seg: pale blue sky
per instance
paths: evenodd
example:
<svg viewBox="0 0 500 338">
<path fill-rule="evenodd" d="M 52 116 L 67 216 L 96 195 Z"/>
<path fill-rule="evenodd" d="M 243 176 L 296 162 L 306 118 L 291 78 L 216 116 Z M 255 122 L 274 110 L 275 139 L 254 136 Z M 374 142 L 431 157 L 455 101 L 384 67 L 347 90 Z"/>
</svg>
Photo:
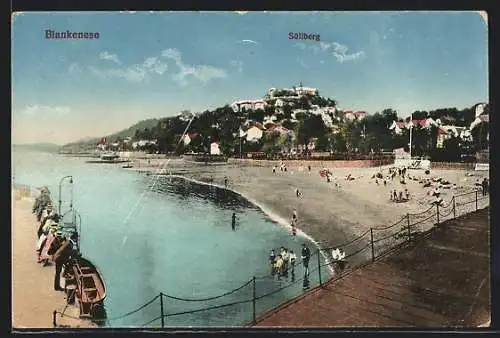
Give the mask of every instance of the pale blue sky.
<svg viewBox="0 0 500 338">
<path fill-rule="evenodd" d="M 24 143 L 42 141 L 62 143 L 88 136 L 98 136 L 120 130 L 144 118 L 176 115 L 183 108 L 194 112 L 223 105 L 237 100 L 263 97 L 268 87 L 290 87 L 303 81 L 304 86 L 317 87 L 321 95 L 338 100 L 340 108 L 362 110 L 372 113 L 391 106 L 405 116 L 415 110 L 449 107 L 463 108 L 488 99 L 487 26 L 479 14 L 471 12 L 397 12 L 249 13 L 242 15 L 232 12 L 140 12 L 134 13 L 95 12 L 91 13 L 27 13 L 15 16 L 12 30 L 13 90 L 13 143 Z M 45 29 L 96 32 L 100 34 L 99 40 L 46 40 L 44 33 Z M 288 32 L 320 33 L 321 42 L 288 39 Z"/>
</svg>

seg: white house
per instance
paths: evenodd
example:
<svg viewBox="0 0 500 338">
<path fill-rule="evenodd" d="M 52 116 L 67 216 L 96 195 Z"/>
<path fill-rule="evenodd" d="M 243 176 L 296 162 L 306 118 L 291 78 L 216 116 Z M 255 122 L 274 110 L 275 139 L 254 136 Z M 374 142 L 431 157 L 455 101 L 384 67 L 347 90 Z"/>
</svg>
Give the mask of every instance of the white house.
<svg viewBox="0 0 500 338">
<path fill-rule="evenodd" d="M 254 142 L 259 140 L 262 138 L 265 128 L 259 123 L 255 123 L 255 124 L 248 129 L 247 128 L 246 135 L 246 140 L 250 142 Z"/>
<path fill-rule="evenodd" d="M 366 116 L 366 112 L 362 111 L 357 111 L 354 113 L 357 119 L 360 120 L 364 119 Z"/>
<path fill-rule="evenodd" d="M 283 107 L 285 103 L 284 100 L 280 99 L 277 99 L 275 103 L 275 107 Z"/>
<path fill-rule="evenodd" d="M 182 139 L 184 146 L 186 146 L 191 143 L 194 139 L 199 137 L 199 134 L 195 133 L 186 133 Z"/>
<path fill-rule="evenodd" d="M 256 100 L 254 101 L 253 102 L 253 109 L 260 109 L 264 110 L 266 105 L 267 105 L 267 102 L 263 100 Z"/>
<path fill-rule="evenodd" d="M 314 96 L 318 95 L 318 90 L 317 88 L 301 87 L 297 87 L 296 86 L 295 91 L 298 95 L 314 95 Z"/>
<path fill-rule="evenodd" d="M 234 112 L 239 112 L 245 109 L 245 110 L 252 109 L 256 110 L 257 109 L 265 109 L 265 108 L 267 104 L 266 100 L 259 99 L 255 100 L 247 100 L 237 101 L 232 103 L 231 106 Z"/>
<path fill-rule="evenodd" d="M 221 153 L 218 142 L 212 142 L 210 146 L 210 154 L 213 155 L 220 155 Z"/>
<path fill-rule="evenodd" d="M 356 116 L 353 111 L 344 111 L 344 118 L 348 120 L 353 121 L 356 117 Z"/>
</svg>

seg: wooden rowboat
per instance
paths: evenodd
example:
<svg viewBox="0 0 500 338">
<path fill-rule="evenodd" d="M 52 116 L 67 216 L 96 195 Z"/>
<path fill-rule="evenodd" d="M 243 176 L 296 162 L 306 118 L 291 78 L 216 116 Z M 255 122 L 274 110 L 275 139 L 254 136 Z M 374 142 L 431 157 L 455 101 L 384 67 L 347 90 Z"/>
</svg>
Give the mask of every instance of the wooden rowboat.
<svg viewBox="0 0 500 338">
<path fill-rule="evenodd" d="M 74 290 L 76 298 L 78 299 L 80 308 L 80 317 L 95 319 L 105 317 L 104 305 L 103 303 L 106 296 L 106 286 L 103 277 L 95 265 L 89 260 L 80 256 L 73 259 L 72 269 L 69 273 L 70 275 L 66 280 L 66 287 L 67 291 Z"/>
</svg>

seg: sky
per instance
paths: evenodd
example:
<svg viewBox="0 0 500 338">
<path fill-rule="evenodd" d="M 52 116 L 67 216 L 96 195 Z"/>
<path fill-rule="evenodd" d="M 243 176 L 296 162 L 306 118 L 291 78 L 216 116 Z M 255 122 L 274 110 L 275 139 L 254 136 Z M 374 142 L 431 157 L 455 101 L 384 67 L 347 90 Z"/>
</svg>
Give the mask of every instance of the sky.
<svg viewBox="0 0 500 338">
<path fill-rule="evenodd" d="M 197 112 L 222 106 L 238 100 L 262 98 L 270 87 L 289 88 L 302 82 L 303 86 L 318 88 L 321 96 L 337 99 L 339 109 L 360 110 L 372 113 L 388 108 L 396 109 L 402 117 L 414 111 L 450 107 L 464 108 L 488 100 L 488 39 L 487 22 L 476 12 L 166 12 L 118 12 L 44 13 L 14 13 L 12 20 L 12 141 L 16 144 L 42 142 L 62 144 L 87 137 L 103 136 L 126 128 L 142 119 L 178 115 L 183 108 Z M 99 33 L 99 39 L 46 39 L 46 30 Z M 290 39 L 289 33 L 319 34 L 319 41 Z"/>
</svg>

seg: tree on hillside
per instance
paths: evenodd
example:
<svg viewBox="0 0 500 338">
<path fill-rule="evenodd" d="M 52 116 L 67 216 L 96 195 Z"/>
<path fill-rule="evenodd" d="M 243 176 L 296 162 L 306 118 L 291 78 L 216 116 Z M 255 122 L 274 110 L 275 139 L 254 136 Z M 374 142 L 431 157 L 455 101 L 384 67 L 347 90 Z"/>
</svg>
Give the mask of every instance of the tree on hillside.
<svg viewBox="0 0 500 338">
<path fill-rule="evenodd" d="M 282 126 L 285 128 L 290 129 L 288 130 L 293 130 L 295 127 L 296 123 L 293 122 L 287 119 L 286 119 L 282 122 Z"/>
<path fill-rule="evenodd" d="M 289 119 L 293 118 L 292 117 L 292 114 L 293 110 L 291 106 L 287 105 L 286 104 L 283 108 L 284 118 Z"/>
<path fill-rule="evenodd" d="M 248 118 L 251 120 L 262 123 L 264 119 L 265 113 L 265 111 L 261 109 L 254 110 L 250 109 L 248 111 Z"/>
<path fill-rule="evenodd" d="M 311 104 L 310 106 L 309 98 L 306 96 L 301 96 L 298 102 L 298 106 L 300 109 L 304 109 L 307 110 L 311 109 Z"/>
<path fill-rule="evenodd" d="M 327 132 L 327 129 L 321 117 L 317 115 L 311 115 L 304 120 L 299 123 L 299 126 L 297 138 L 300 144 L 307 145 L 309 142 L 310 138 L 317 137 L 324 137 Z"/>
<path fill-rule="evenodd" d="M 262 138 L 262 151 L 266 152 L 267 153 L 276 154 L 280 153 L 283 146 L 281 136 L 279 132 L 273 132 L 271 133 L 265 132 Z"/>
</svg>

